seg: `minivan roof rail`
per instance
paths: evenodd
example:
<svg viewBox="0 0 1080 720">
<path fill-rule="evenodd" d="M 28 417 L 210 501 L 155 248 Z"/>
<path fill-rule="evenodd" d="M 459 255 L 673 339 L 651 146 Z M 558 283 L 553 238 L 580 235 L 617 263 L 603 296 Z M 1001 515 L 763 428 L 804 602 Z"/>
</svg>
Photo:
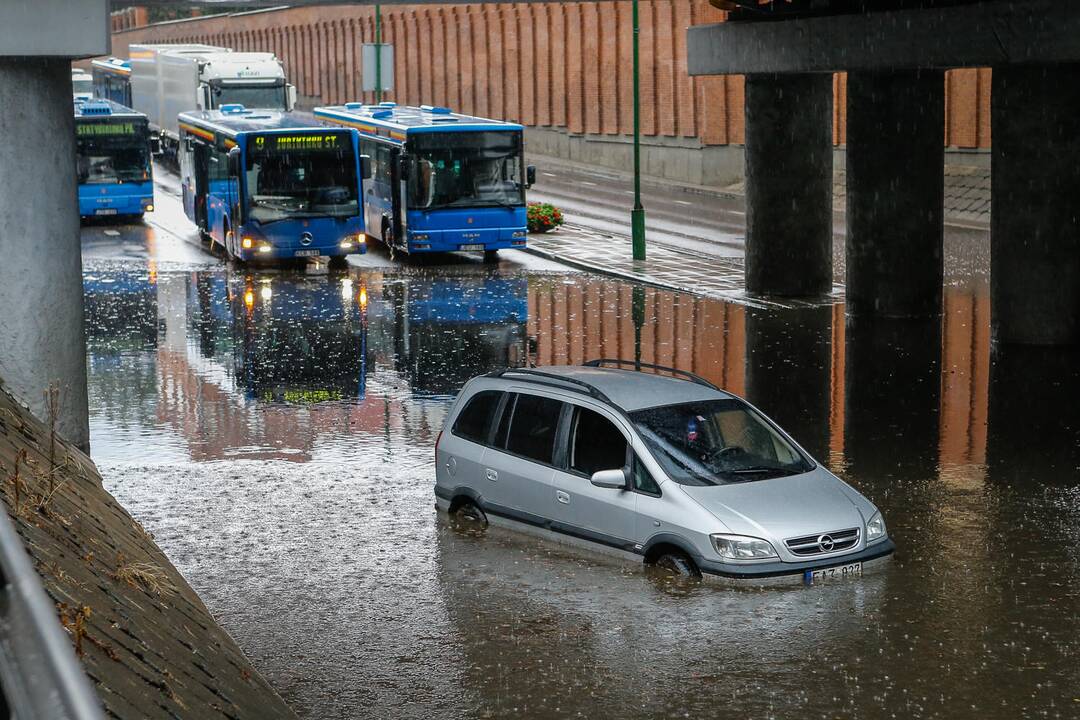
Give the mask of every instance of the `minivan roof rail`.
<svg viewBox="0 0 1080 720">
<path fill-rule="evenodd" d="M 583 393 L 603 402 L 614 405 L 614 402 L 594 385 L 576 378 L 567 377 L 560 374 L 546 372 L 532 368 L 506 368 L 488 374 L 488 377 L 501 378 L 507 375 L 520 375 L 526 381 Z M 553 381 L 567 385 L 556 385 Z"/>
<path fill-rule="evenodd" d="M 640 372 L 642 368 L 670 373 L 675 376 L 683 378 L 714 390 L 721 390 L 715 384 L 691 372 L 661 365 L 632 360 L 604 358 L 587 361 L 583 365 L 587 367 L 593 367 L 614 366 L 618 368 L 630 368 Z"/>
</svg>

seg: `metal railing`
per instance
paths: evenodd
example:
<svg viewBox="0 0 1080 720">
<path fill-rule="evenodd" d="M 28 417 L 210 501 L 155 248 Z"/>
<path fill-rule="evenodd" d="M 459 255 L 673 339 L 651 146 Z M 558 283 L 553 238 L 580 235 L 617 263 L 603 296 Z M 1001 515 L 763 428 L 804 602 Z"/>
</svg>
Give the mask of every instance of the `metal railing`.
<svg viewBox="0 0 1080 720">
<path fill-rule="evenodd" d="M 6 509 L 0 506 L 0 718 L 20 720 L 104 720 L 101 704 L 75 653 L 70 640 L 60 625 L 55 605 L 47 595 L 20 539 L 11 523 Z"/>
</svg>

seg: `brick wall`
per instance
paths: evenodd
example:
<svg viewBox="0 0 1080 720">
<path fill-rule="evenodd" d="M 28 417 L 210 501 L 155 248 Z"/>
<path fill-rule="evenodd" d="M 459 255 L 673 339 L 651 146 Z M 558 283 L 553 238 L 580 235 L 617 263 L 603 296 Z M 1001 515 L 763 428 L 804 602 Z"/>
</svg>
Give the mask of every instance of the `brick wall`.
<svg viewBox="0 0 1080 720">
<path fill-rule="evenodd" d="M 393 6 L 383 7 L 384 41 L 395 45 L 394 90 L 385 98 L 407 104 L 447 104 L 457 111 L 601 136 L 627 135 L 632 131 L 631 14 L 628 0 L 592 2 Z M 373 6 L 319 6 L 211 17 L 140 27 L 136 11 L 114 14 L 113 53 L 125 57 L 132 42 L 201 42 L 247 50 L 266 50 L 280 55 L 301 95 L 315 102 L 374 101 L 373 93 L 360 93 L 360 44 L 374 41 Z M 687 74 L 685 33 L 687 26 L 721 21 L 725 14 L 703 0 L 640 0 L 642 129 L 646 136 L 698 139 L 705 146 L 743 143 L 743 82 L 741 77 L 691 77 Z M 987 148 L 990 142 L 989 113 L 990 70 L 966 69 L 947 73 L 945 144 L 961 148 Z M 846 77 L 839 73 L 835 79 L 834 139 L 841 145 L 846 139 Z"/>
</svg>

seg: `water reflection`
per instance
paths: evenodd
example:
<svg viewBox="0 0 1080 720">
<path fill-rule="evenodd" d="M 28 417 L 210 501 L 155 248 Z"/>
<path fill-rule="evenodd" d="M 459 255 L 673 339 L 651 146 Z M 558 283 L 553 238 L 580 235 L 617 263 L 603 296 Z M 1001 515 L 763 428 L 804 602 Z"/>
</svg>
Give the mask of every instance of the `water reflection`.
<svg viewBox="0 0 1080 720">
<path fill-rule="evenodd" d="M 942 322 L 846 324 L 842 306 L 765 310 L 582 275 L 508 274 L 480 267 L 312 275 L 214 270 L 86 273 L 94 453 L 120 498 L 153 532 L 260 667 L 306 717 L 393 716 L 712 716 L 719 705 L 738 717 L 1001 717 L 1070 715 L 1080 678 L 1080 382 L 1075 354 L 1011 349 L 991 354 L 985 289 L 976 283 L 947 288 Z M 709 586 L 671 587 L 651 576 L 527 541 L 462 534 L 434 519 L 431 448 L 452 395 L 470 376 L 506 365 L 577 363 L 596 357 L 634 358 L 689 370 L 760 404 L 816 456 L 883 507 L 900 550 L 882 574 L 834 587 L 738 592 Z M 267 626 L 290 628 L 268 639 Z M 372 682 L 358 684 L 355 667 Z"/>
</svg>

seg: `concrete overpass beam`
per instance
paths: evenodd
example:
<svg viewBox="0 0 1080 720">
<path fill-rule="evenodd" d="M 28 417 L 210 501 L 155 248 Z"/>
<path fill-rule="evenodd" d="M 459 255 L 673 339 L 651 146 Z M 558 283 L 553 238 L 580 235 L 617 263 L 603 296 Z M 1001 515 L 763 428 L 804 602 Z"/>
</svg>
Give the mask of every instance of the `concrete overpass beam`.
<svg viewBox="0 0 1080 720">
<path fill-rule="evenodd" d="M 1080 64 L 994 67 L 991 115 L 992 124 L 991 297 L 993 338 L 1000 344 L 1080 345 L 1080 205 L 1076 201 L 1078 170 L 1080 166 Z"/>
<path fill-rule="evenodd" d="M 747 291 L 754 295 L 811 296 L 829 292 L 832 281 L 832 76 L 828 74 L 748 74 L 745 93 L 746 138 L 745 143 L 747 220 L 746 277 Z"/>
<path fill-rule="evenodd" d="M 848 314 L 893 317 L 933 317 L 941 314 L 943 270 L 944 138 L 944 75 L 938 69 L 883 72 L 855 72 L 848 75 L 846 292 Z"/>
</svg>

